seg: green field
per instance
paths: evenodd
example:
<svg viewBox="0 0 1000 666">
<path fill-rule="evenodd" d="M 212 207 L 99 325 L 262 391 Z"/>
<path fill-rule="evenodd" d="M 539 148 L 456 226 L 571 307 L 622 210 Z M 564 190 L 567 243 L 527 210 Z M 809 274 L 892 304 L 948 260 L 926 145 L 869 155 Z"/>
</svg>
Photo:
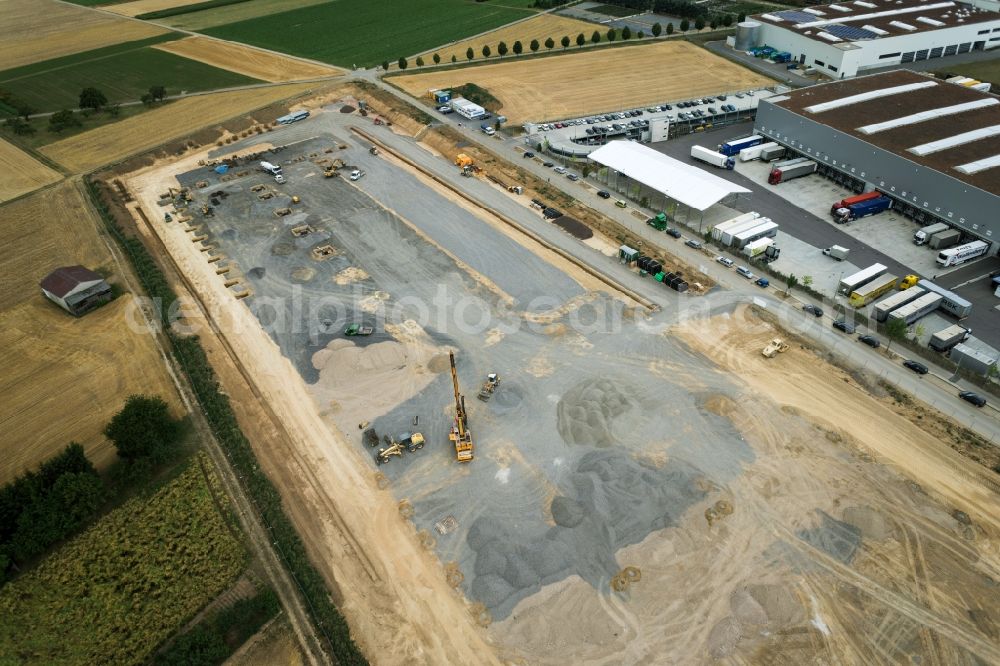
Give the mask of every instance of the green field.
<svg viewBox="0 0 1000 666">
<path fill-rule="evenodd" d="M 111 103 L 137 100 L 153 85 L 163 85 L 169 96 L 184 91 L 200 91 L 259 83 L 254 79 L 149 47 L 148 42 L 168 41 L 160 38 L 127 44 L 122 44 L 50 60 L 0 72 L 0 87 L 41 112 L 45 112 L 78 107 L 79 92 L 86 87 L 95 87 L 101 90 Z"/>
<path fill-rule="evenodd" d="M 1 663 L 138 664 L 146 662 L 154 650 L 216 596 L 223 592 L 244 569 L 248 558 L 229 516 L 224 494 L 212 472 L 206 458 L 196 455 L 185 471 L 150 498 L 140 497 L 125 503 L 43 561 L 38 567 L 0 589 L 0 659 Z"/>
<path fill-rule="evenodd" d="M 330 2 L 332 0 L 254 0 L 250 2 L 241 3 L 173 16 L 158 22 L 183 30 L 200 31 L 210 28 L 288 11 L 304 7 Z"/>
<path fill-rule="evenodd" d="M 462 0 L 384 0 L 378 3 L 367 0 L 336 0 L 331 2 L 203 30 L 206 34 L 318 60 L 345 67 L 369 66 L 432 49 L 437 46 L 490 30 L 533 14 L 530 10 Z"/>
</svg>

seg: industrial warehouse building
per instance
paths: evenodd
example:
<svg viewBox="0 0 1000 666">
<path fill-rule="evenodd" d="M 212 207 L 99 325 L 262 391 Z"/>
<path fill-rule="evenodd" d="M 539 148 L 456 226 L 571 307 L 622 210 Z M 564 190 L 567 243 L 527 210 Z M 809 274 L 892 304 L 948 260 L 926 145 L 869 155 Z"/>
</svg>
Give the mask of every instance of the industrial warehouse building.
<svg viewBox="0 0 1000 666">
<path fill-rule="evenodd" d="M 922 223 L 945 222 L 967 236 L 992 243 L 989 253 L 995 255 L 1000 232 L 1000 100 L 996 96 L 908 71 L 901 70 L 809 87 L 760 101 L 754 131 L 788 148 L 789 152 L 816 160 L 820 172 L 859 193 L 878 189 L 894 200 L 894 209 Z"/>
<path fill-rule="evenodd" d="M 43 294 L 52 301 L 75 316 L 79 316 L 111 299 L 112 289 L 102 276 L 82 266 L 77 265 L 57 268 L 44 278 L 40 284 Z"/>
<path fill-rule="evenodd" d="M 811 6 L 802 9 L 777 11 L 755 15 L 738 26 L 735 44 L 739 50 L 766 45 L 790 54 L 792 60 L 813 68 L 832 78 L 849 78 L 870 69 L 1000 47 L 1000 13 L 958 2 L 925 0 L 855 0 L 850 2 Z"/>
</svg>

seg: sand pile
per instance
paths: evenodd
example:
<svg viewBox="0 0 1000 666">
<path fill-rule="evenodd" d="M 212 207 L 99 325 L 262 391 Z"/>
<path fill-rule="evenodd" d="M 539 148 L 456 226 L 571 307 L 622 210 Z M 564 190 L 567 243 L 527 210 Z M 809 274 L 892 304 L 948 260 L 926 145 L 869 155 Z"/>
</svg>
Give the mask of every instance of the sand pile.
<svg viewBox="0 0 1000 666">
<path fill-rule="evenodd" d="M 892 535 L 892 526 L 888 524 L 883 514 L 870 506 L 856 506 L 845 509 L 843 513 L 843 520 L 860 530 L 863 539 L 882 540 Z"/>
<path fill-rule="evenodd" d="M 619 442 L 614 434 L 616 420 L 628 421 L 624 417 L 640 405 L 631 395 L 633 390 L 613 379 L 604 377 L 597 377 L 582 382 L 565 393 L 557 405 L 558 431 L 568 445 L 589 446 L 604 448 L 613 446 Z"/>
</svg>

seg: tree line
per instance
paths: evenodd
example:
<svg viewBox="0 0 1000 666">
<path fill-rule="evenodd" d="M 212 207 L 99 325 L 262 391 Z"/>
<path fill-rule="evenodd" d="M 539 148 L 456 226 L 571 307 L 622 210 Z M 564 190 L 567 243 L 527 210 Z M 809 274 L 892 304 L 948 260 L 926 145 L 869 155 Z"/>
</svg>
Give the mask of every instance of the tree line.
<svg viewBox="0 0 1000 666">
<path fill-rule="evenodd" d="M 57 455 L 41 464 L 37 470 L 26 472 L 0 488 L 0 583 L 61 541 L 78 532 L 95 518 L 107 501 L 122 493 L 128 486 L 145 481 L 153 470 L 173 458 L 182 433 L 181 424 L 170 416 L 167 404 L 159 397 L 132 395 L 103 431 L 115 447 L 120 461 L 107 481 L 103 480 L 78 443 L 71 443 Z"/>
<path fill-rule="evenodd" d="M 68 129 L 80 128 L 83 124 L 83 120 L 103 111 L 111 118 L 119 118 L 122 106 L 118 103 L 110 103 L 103 91 L 94 87 L 86 87 L 80 93 L 78 103 L 79 113 L 67 108 L 49 115 L 48 128 L 49 132 L 58 134 Z M 30 122 L 31 116 L 37 114 L 38 110 L 5 90 L 0 90 L 0 103 L 14 110 L 16 115 L 6 120 L 3 125 L 17 135 L 30 136 L 36 133 L 36 127 Z M 165 99 L 167 92 L 164 86 L 154 84 L 141 96 L 140 101 L 148 107 Z"/>
</svg>

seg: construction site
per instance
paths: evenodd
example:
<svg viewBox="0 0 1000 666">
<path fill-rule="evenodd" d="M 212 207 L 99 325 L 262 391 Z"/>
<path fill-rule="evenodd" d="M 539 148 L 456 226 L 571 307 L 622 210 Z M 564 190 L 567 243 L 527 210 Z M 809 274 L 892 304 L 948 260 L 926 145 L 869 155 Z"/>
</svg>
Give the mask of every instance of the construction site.
<svg viewBox="0 0 1000 666">
<path fill-rule="evenodd" d="M 942 444 L 932 427 L 918 427 L 875 381 L 837 365 L 780 321 L 723 292 L 671 294 L 666 307 L 653 307 L 634 271 L 593 250 L 601 239 L 583 241 L 542 220 L 523 195 L 466 169 L 402 132 L 359 114 L 351 99 L 318 109 L 309 119 L 274 133 L 140 170 L 122 178 L 146 222 L 139 228 L 171 256 L 195 302 L 178 324 L 218 333 L 252 391 L 230 399 L 258 403 L 290 436 L 253 442 L 363 651 L 376 663 L 655 663 L 669 653 L 671 663 L 933 663 L 1000 663 L 996 593 L 1000 507 L 994 475 Z"/>
</svg>

